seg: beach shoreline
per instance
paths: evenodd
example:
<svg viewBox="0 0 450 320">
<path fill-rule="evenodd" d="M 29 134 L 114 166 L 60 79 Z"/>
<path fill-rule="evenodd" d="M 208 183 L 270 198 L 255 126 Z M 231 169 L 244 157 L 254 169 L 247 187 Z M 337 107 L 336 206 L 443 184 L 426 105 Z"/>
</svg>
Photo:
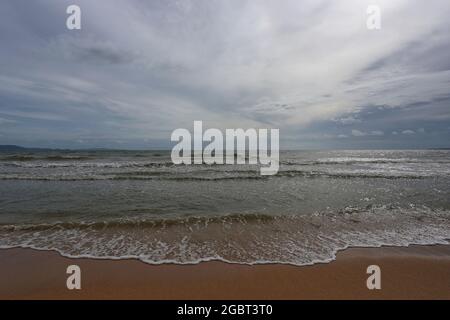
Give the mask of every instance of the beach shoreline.
<svg viewBox="0 0 450 320">
<path fill-rule="evenodd" d="M 85 258 L 67 258 L 54 251 L 44 251 L 24 248 L 0 249 L 0 299 L 154 299 L 158 300 L 171 299 L 241 299 L 245 300 L 256 299 L 268 300 L 273 299 L 450 299 L 450 245 L 413 245 L 406 247 L 350 248 L 338 252 L 334 261 L 306 266 L 298 266 L 278 264 L 244 265 L 213 261 L 190 265 L 165 264 L 151 265 L 134 259 L 124 260 L 108 260 Z M 68 266 L 74 264 L 81 267 L 81 290 L 68 290 L 66 286 L 67 275 L 66 270 Z M 381 290 L 368 290 L 365 282 L 369 276 L 366 272 L 368 265 L 378 265 L 381 269 Z"/>
</svg>

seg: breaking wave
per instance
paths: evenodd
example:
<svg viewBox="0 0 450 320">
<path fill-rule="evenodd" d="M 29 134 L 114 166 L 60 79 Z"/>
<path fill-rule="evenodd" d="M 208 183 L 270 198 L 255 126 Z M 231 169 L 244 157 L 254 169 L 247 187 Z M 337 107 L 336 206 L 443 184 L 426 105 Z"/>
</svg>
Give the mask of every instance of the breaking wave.
<svg viewBox="0 0 450 320">
<path fill-rule="evenodd" d="M 66 256 L 73 257 L 87 257 L 103 259 L 124 259 L 135 258 L 151 264 L 169 263 L 191 264 L 203 261 L 218 260 L 241 264 L 280 263 L 299 265 L 305 265 L 333 260 L 337 251 L 351 246 L 376 247 L 383 245 L 404 246 L 412 244 L 447 244 L 449 239 L 450 219 L 449 212 L 445 210 L 433 210 L 427 207 L 368 206 L 364 208 L 347 207 L 337 211 L 327 211 L 310 214 L 287 215 L 247 214 L 237 214 L 209 217 L 203 216 L 163 219 L 123 219 L 106 221 L 62 222 L 43 224 L 30 224 L 0 225 L 0 248 L 25 247 L 46 250 L 55 250 Z"/>
</svg>

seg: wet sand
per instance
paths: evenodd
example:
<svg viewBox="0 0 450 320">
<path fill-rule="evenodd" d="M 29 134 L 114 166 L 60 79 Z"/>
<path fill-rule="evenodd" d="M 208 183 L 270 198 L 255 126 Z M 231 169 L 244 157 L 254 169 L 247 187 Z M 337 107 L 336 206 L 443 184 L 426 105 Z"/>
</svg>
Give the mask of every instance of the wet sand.
<svg viewBox="0 0 450 320">
<path fill-rule="evenodd" d="M 329 263 L 309 266 L 274 265 L 256 265 L 252 266 L 232 264 L 220 262 L 206 262 L 195 265 L 149 265 L 137 260 L 121 260 L 71 259 L 63 257 L 56 252 L 27 249 L 8 249 L 0 250 L 0 299 L 450 299 L 450 245 L 367 248 L 349 248 L 338 253 L 336 260 Z M 73 264 L 81 267 L 81 290 L 67 290 L 66 285 L 66 267 Z M 366 286 L 367 277 L 366 268 L 373 263 L 381 267 L 381 290 L 368 290 Z"/>
</svg>

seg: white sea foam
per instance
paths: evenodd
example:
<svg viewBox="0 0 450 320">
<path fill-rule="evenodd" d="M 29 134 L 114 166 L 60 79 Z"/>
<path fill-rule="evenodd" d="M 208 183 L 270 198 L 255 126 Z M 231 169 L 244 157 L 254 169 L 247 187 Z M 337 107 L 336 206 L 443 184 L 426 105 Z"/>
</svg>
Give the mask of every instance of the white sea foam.
<svg viewBox="0 0 450 320">
<path fill-rule="evenodd" d="M 276 263 L 303 265 L 333 261 L 337 251 L 350 247 L 407 246 L 413 244 L 447 244 L 450 237 L 450 219 L 448 211 L 431 210 L 425 207 L 415 208 L 397 208 L 382 206 L 369 209 L 349 208 L 338 213 L 324 212 L 306 216 L 292 216 L 236 215 L 211 218 L 205 217 L 194 217 L 183 219 L 148 221 L 125 220 L 104 222 L 59 223 L 32 225 L 0 225 L 0 248 L 24 247 L 45 250 L 55 250 L 68 257 L 85 257 L 103 259 L 138 259 L 151 264 L 171 263 L 190 264 L 214 260 L 245 264 Z"/>
</svg>

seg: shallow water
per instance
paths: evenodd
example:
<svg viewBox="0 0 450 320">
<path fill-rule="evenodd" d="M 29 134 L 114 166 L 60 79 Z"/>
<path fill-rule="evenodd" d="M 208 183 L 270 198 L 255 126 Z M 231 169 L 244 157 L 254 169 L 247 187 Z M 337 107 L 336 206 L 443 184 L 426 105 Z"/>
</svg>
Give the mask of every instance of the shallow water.
<svg viewBox="0 0 450 320">
<path fill-rule="evenodd" d="M 137 258 L 150 263 L 193 263 L 213 259 L 241 263 L 259 263 L 278 262 L 302 265 L 333 260 L 336 250 L 351 246 L 366 246 L 444 243 L 450 238 L 450 151 L 285 151 L 280 154 L 280 172 L 274 176 L 261 176 L 258 165 L 172 165 L 169 151 L 97 151 L 20 153 L 16 154 L 0 153 L 0 247 L 18 246 L 57 250 L 67 256 L 86 256 L 102 258 Z"/>
</svg>

